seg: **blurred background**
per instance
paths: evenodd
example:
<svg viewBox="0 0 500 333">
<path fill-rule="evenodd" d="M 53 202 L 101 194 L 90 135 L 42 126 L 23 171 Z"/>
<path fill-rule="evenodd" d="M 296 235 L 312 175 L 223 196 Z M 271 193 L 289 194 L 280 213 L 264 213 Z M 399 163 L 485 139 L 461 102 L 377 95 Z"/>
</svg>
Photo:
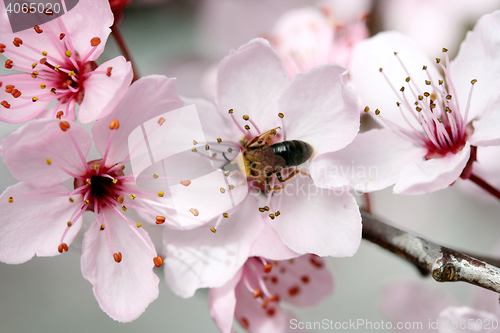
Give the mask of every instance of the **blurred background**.
<svg viewBox="0 0 500 333">
<path fill-rule="evenodd" d="M 127 43 L 140 75 L 161 74 L 176 78 L 181 94 L 191 97 L 210 97 L 211 71 L 228 52 L 256 37 L 270 35 L 278 18 L 289 9 L 306 6 L 323 7 L 325 2 L 307 0 L 135 0 L 126 9 L 120 28 Z M 7 265 L 0 262 L 0 333 L 41 332 L 219 332 L 209 315 L 206 290 L 199 290 L 192 299 L 181 299 L 171 292 L 165 282 L 160 282 L 160 297 L 149 306 L 141 317 L 132 323 L 124 324 L 113 321 L 99 307 L 93 295 L 91 284 L 82 277 L 80 270 L 81 238 L 92 217 L 84 215 L 84 229 L 66 254 L 52 258 L 34 258 L 23 265 Z M 500 202 L 488 199 L 472 186 L 466 187 L 461 180 L 446 190 L 421 196 L 396 196 L 388 189 L 372 195 L 373 212 L 386 221 L 445 246 L 475 254 L 492 254 L 500 233 Z M 335 280 L 335 293 L 319 306 L 308 309 L 292 309 L 301 321 L 320 321 L 325 319 L 343 323 L 360 319 L 376 323 L 387 319 L 379 307 L 385 290 L 398 281 L 422 281 L 465 306 L 474 297 L 475 287 L 461 283 L 438 284 L 430 278 L 423 278 L 412 265 L 373 244 L 363 241 L 358 252 L 353 258 L 327 258 Z M 450 57 L 457 53 L 461 40 L 481 15 L 500 8 L 499 1 L 437 0 L 380 0 L 328 1 L 340 23 L 350 22 L 368 14 L 367 24 L 372 35 L 384 30 L 398 30 L 413 37 L 431 58 L 438 54 L 444 46 L 450 50 Z M 0 192 L 17 182 L 0 161 Z M 104 53 L 97 62 L 101 63 L 120 54 L 114 39 L 110 36 Z M 0 123 L 0 134 L 3 138 L 19 125 Z M 155 271 L 161 278 L 162 269 Z M 151 235 L 159 241 L 161 235 Z M 0 74 L 7 74 L 3 67 Z"/>
</svg>

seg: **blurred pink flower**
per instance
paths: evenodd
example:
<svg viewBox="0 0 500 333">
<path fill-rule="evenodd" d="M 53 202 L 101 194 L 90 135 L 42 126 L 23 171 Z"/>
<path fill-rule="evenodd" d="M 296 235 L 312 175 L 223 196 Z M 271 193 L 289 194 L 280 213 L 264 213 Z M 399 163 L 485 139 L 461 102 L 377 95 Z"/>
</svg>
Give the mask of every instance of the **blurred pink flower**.
<svg viewBox="0 0 500 333">
<path fill-rule="evenodd" d="M 383 125 L 384 129 L 376 129 L 359 135 L 350 146 L 338 154 L 326 155 L 318 162 L 326 167 L 338 167 L 352 162 L 352 167 L 375 167 L 378 174 L 348 174 L 352 186 L 359 190 L 368 192 L 381 189 L 395 183 L 394 192 L 405 194 L 420 194 L 446 188 L 460 176 L 466 177 L 470 176 L 464 170 L 470 156 L 471 146 L 487 146 L 500 144 L 500 82 L 497 78 L 500 74 L 500 33 L 500 11 L 481 18 L 462 44 L 458 56 L 450 63 L 447 50 L 443 49 L 444 59 L 437 59 L 438 66 L 445 74 L 444 81 L 439 72 L 414 43 L 408 38 L 396 32 L 382 33 L 359 44 L 354 51 L 351 69 L 351 79 L 358 90 L 368 112 Z M 344 180 L 324 174 L 316 175 L 323 186 L 345 185 Z"/>
<path fill-rule="evenodd" d="M 361 234 L 359 209 L 352 195 L 347 191 L 342 190 L 337 192 L 317 188 L 311 178 L 299 174 L 283 184 L 284 190 L 269 191 L 264 181 L 251 178 L 242 167 L 240 181 L 212 195 L 209 200 L 217 200 L 217 195 L 227 195 L 247 186 L 249 193 L 240 204 L 229 210 L 216 202 L 210 207 L 216 218 L 208 223 L 214 233 L 210 233 L 208 226 L 193 225 L 193 230 L 186 231 L 164 230 L 164 242 L 166 250 L 165 275 L 168 283 L 175 292 L 184 297 L 192 296 L 197 287 L 220 287 L 236 274 L 249 256 L 261 256 L 271 259 L 281 259 L 278 255 L 274 256 L 263 252 L 265 248 L 272 252 L 279 242 L 298 254 L 310 253 L 340 257 L 353 255 L 359 246 Z M 295 76 L 290 83 L 283 61 L 265 39 L 256 39 L 234 51 L 222 61 L 219 68 L 216 100 L 217 106 L 205 101 L 195 101 L 197 108 L 206 119 L 204 128 L 209 147 L 228 147 L 229 151 L 242 149 L 242 140 L 249 141 L 270 130 L 275 130 L 275 134 L 269 137 L 271 144 L 287 140 L 300 140 L 313 146 L 314 154 L 304 167 L 310 170 L 315 168 L 315 158 L 325 153 L 342 149 L 355 137 L 359 126 L 359 115 L 356 94 L 345 84 L 346 76 L 345 69 L 336 65 L 323 65 Z M 193 192 L 188 201 L 196 208 L 196 202 L 206 201 L 206 194 Z M 219 191 L 220 186 L 208 180 L 201 187 Z M 203 180 L 193 179 L 187 190 Z M 270 187 L 280 184 L 272 178 Z M 283 175 L 290 173 L 294 169 L 286 168 Z"/>
<path fill-rule="evenodd" d="M 284 302 L 299 307 L 306 307 L 315 305 L 330 295 L 333 290 L 333 279 L 322 258 L 310 254 L 287 260 L 269 262 L 265 259 L 260 257 L 250 257 L 241 269 L 236 273 L 234 277 L 221 287 L 210 289 L 209 296 L 210 314 L 223 333 L 229 333 L 235 317 L 241 326 L 249 332 L 274 332 L 278 333 L 288 331 L 291 315 L 287 313 L 281 308 L 280 303 Z"/>
<path fill-rule="evenodd" d="M 365 23 L 365 17 L 359 17 L 356 21 L 345 24 L 335 19 L 332 7 L 324 6 L 322 10 L 312 7 L 305 7 L 291 10 L 282 15 L 277 21 L 269 38 L 272 45 L 283 58 L 291 78 L 297 74 L 322 64 L 337 63 L 348 68 L 352 50 L 357 43 L 370 35 Z"/>
<path fill-rule="evenodd" d="M 131 65 L 121 55 L 98 66 L 95 61 L 102 53 L 110 31 L 109 27 L 113 24 L 113 16 L 107 1 L 89 0 L 80 0 L 76 6 L 66 14 L 45 24 L 16 33 L 0 33 L 0 52 L 8 58 L 5 64 L 5 68 L 18 70 L 25 73 L 12 74 L 0 77 L 2 90 L 0 92 L 0 120 L 12 123 L 22 122 L 37 117 L 44 117 L 75 120 L 76 104 L 80 104 L 78 117 L 81 122 L 88 123 L 106 115 L 116 106 L 132 79 Z M 49 105 L 54 101 L 58 102 L 55 106 Z"/>
<path fill-rule="evenodd" d="M 0 197 L 0 209 L 2 213 L 0 227 L 0 261 L 16 265 L 25 262 L 35 256 L 52 256 L 67 251 L 82 225 L 82 216 L 85 211 L 92 211 L 95 218 L 84 235 L 81 262 L 83 276 L 92 283 L 94 293 L 102 309 L 115 320 L 126 322 L 136 319 L 158 295 L 158 278 L 153 271 L 154 266 L 161 266 L 163 261 L 156 253 L 154 245 L 146 232 L 126 212 L 129 207 L 151 216 L 147 220 L 153 225 L 163 223 L 165 218 L 142 206 L 141 202 L 148 202 L 159 194 L 146 192 L 136 187 L 133 175 L 124 175 L 123 169 L 129 155 L 127 140 L 132 130 L 150 118 L 183 105 L 176 91 L 174 80 L 158 77 L 146 77 L 133 84 L 119 105 L 108 117 L 100 119 L 92 128 L 94 140 L 86 130 L 73 122 L 54 119 L 38 119 L 26 124 L 3 139 L 0 148 L 0 153 L 9 171 L 21 182 L 6 189 Z M 93 142 L 103 158 L 86 162 L 85 157 Z M 74 190 L 70 190 L 61 184 L 74 177 Z"/>
</svg>

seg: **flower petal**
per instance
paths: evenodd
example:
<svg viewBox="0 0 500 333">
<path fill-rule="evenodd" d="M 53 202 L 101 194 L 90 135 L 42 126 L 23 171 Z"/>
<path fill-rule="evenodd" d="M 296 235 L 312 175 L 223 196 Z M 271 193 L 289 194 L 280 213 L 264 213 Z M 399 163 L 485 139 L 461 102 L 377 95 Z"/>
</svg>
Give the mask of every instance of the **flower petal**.
<svg viewBox="0 0 500 333">
<path fill-rule="evenodd" d="M 490 104 L 485 106 L 486 110 L 482 115 L 480 119 L 473 121 L 474 133 L 467 139 L 472 145 L 481 146 L 495 146 L 500 145 L 500 131 L 498 130 L 500 127 L 500 98 L 494 102 Z"/>
<path fill-rule="evenodd" d="M 68 221 L 73 217 L 75 209 L 81 199 L 81 195 L 72 196 L 76 202 L 71 203 L 66 196 L 52 196 L 58 193 L 69 193 L 68 189 L 63 185 L 41 188 L 35 188 L 23 182 L 7 188 L 0 196 L 0 209 L 2 213 L 0 219 L 0 261 L 10 264 L 19 264 L 30 260 L 34 255 L 41 256 L 54 256 L 59 254 L 58 247 L 61 243 L 61 237 L 66 229 Z M 80 216 L 72 225 L 63 240 L 68 246 L 72 243 L 82 225 L 82 219 Z M 9 197 L 13 198 L 13 202 L 9 203 Z"/>
<path fill-rule="evenodd" d="M 288 73 L 281 58 L 265 39 L 255 39 L 240 47 L 237 51 L 232 51 L 220 64 L 217 80 L 216 102 L 221 112 L 226 116 L 229 109 L 234 109 L 236 118 L 243 124 L 242 116 L 247 115 L 259 126 L 261 131 L 266 131 L 279 125 L 277 114 L 278 107 L 277 100 L 288 83 Z M 276 120 L 272 121 L 270 115 L 274 115 Z"/>
<path fill-rule="evenodd" d="M 199 228 L 187 231 L 164 229 L 164 242 L 166 258 L 164 264 L 166 281 L 174 292 L 182 297 L 191 297 L 198 288 L 211 287 L 209 288 L 220 287 L 233 277 L 246 261 L 250 253 L 253 243 L 263 227 L 262 217 L 257 209 L 258 205 L 252 197 L 248 197 L 240 206 L 238 211 L 223 220 L 215 233 L 210 232 L 210 227 L 214 222 Z"/>
<path fill-rule="evenodd" d="M 361 219 L 358 206 L 353 196 L 345 191 L 336 191 L 318 188 L 309 177 L 298 175 L 285 183 L 282 202 L 280 209 L 281 215 L 271 222 L 283 241 L 290 249 L 298 253 L 311 253 L 323 256 L 328 255 L 338 257 L 351 256 L 356 252 L 361 240 Z"/>
<path fill-rule="evenodd" d="M 276 230 L 271 226 L 269 222 L 265 222 L 264 227 L 259 235 L 253 244 L 250 256 L 262 257 L 271 260 L 283 260 L 297 257 L 299 254 L 293 251 L 284 244 Z"/>
<path fill-rule="evenodd" d="M 410 129 L 410 127 L 402 116 L 396 102 L 404 103 L 403 95 L 398 92 L 402 86 L 409 86 L 405 79 L 411 75 L 411 83 L 419 87 L 414 90 L 420 93 L 428 90 L 424 82 L 428 78 L 426 72 L 421 69 L 425 64 L 435 82 L 442 77 L 420 48 L 409 38 L 397 32 L 383 32 L 358 44 L 354 49 L 350 69 L 350 77 L 364 105 L 369 106 L 372 111 L 379 109 L 384 117 L 405 128 Z M 393 53 L 396 52 L 409 73 L 409 75 Z M 407 117 L 410 122 L 417 124 L 412 117 Z M 390 85 L 384 77 L 384 74 L 388 78 Z M 378 70 L 383 68 L 383 74 Z M 376 121 L 381 121 L 376 116 Z M 414 99 L 410 97 L 410 102 Z"/>
<path fill-rule="evenodd" d="M 402 138 L 389 129 L 374 129 L 358 135 L 350 145 L 339 151 L 325 154 L 313 160 L 309 168 L 311 175 L 317 186 L 329 188 L 351 188 L 361 192 L 370 192 L 379 190 L 392 185 L 398 180 L 401 171 L 413 158 L 425 155 L 421 148 L 416 147 L 410 142 Z"/>
<path fill-rule="evenodd" d="M 106 209 L 107 230 L 101 231 L 101 222 L 93 221 L 84 236 L 81 261 L 82 272 L 84 277 L 93 285 L 93 292 L 101 308 L 112 318 L 121 322 L 130 322 L 139 317 L 150 303 L 158 297 L 159 291 L 158 287 L 159 279 L 153 271 L 154 264 L 153 259 L 155 255 L 154 246 L 146 232 L 140 228 L 135 228 L 142 240 L 131 229 L 124 221 Z M 108 241 L 106 235 L 109 231 L 111 245 L 116 253 L 120 252 L 122 256 L 121 262 L 117 263 L 110 252 Z"/>
<path fill-rule="evenodd" d="M 495 11 L 494 13 L 485 15 L 479 19 L 473 30 L 468 32 L 466 38 L 462 43 L 458 54 L 451 64 L 452 79 L 457 92 L 457 96 L 461 109 L 465 110 L 471 87 L 471 80 L 477 79 L 477 83 L 474 86 L 469 114 L 468 121 L 481 116 L 484 112 L 490 109 L 492 102 L 499 100 L 500 83 L 498 79 L 500 75 L 500 65 L 498 61 L 500 54 L 500 11 Z"/>
<path fill-rule="evenodd" d="M 279 300 L 299 307 L 306 307 L 316 305 L 330 295 L 333 291 L 333 279 L 332 275 L 328 269 L 325 261 L 320 257 L 311 254 L 307 254 L 296 258 L 277 262 L 270 273 L 271 281 L 276 281 L 267 284 L 269 291 L 273 294 L 279 295 Z"/>
<path fill-rule="evenodd" d="M 60 166 L 77 175 L 85 174 L 85 166 L 70 138 L 70 134 L 75 140 L 84 157 L 89 153 L 92 140 L 88 132 L 82 127 L 74 123 L 70 123 L 70 128 L 65 131 L 61 130 L 60 125 L 61 121 L 56 119 L 43 119 L 32 121 L 22 126 L 3 139 L 0 148 L 0 153 L 6 166 L 15 178 L 26 182 L 35 187 L 49 187 L 60 183 L 73 177 L 57 167 Z"/>
<path fill-rule="evenodd" d="M 140 79 L 132 84 L 117 107 L 108 115 L 102 118 L 93 126 L 92 131 L 97 149 L 103 155 L 107 147 L 111 130 L 109 127 L 110 123 L 115 119 L 119 120 L 120 126 L 114 135 L 113 140 L 111 144 L 107 162 L 111 161 L 114 163 L 124 160 L 129 153 L 128 145 L 123 143 L 128 142 L 130 133 L 143 123 L 169 111 L 182 107 L 184 104 L 178 94 L 175 84 L 175 79 L 170 79 L 166 77 L 157 75 L 151 75 Z"/>
<path fill-rule="evenodd" d="M 401 176 L 394 187 L 394 193 L 417 195 L 435 191 L 443 189 L 455 182 L 462 172 L 470 156 L 470 144 L 467 144 L 458 154 L 449 153 L 442 158 L 436 158 L 428 160 L 420 159 L 415 159 L 410 163 L 405 166 L 401 172 Z"/>
<path fill-rule="evenodd" d="M 119 56 L 106 62 L 96 68 L 95 72 L 107 72 L 111 67 L 111 75 L 103 74 L 94 74 L 84 81 L 84 88 L 85 96 L 79 108 L 79 120 L 83 123 L 87 123 L 104 117 L 112 111 L 120 101 L 122 97 L 126 92 L 132 80 L 133 74 L 131 63 L 126 61 L 123 57 Z"/>
<path fill-rule="evenodd" d="M 346 85 L 347 73 L 346 69 L 337 65 L 323 65 L 312 69 L 304 73 L 296 75 L 279 100 L 280 110 L 284 115 L 284 120 L 287 140 L 302 140 L 312 145 L 316 156 L 343 148 L 353 140 L 359 130 L 359 108 L 355 91 Z"/>
<path fill-rule="evenodd" d="M 224 333 L 230 333 L 234 319 L 234 313 L 236 305 L 235 287 L 240 280 L 242 275 L 242 268 L 233 276 L 234 277 L 221 287 L 217 288 L 212 288 L 209 290 L 208 303 L 209 301 L 210 314 L 213 319 L 219 328 Z"/>
</svg>

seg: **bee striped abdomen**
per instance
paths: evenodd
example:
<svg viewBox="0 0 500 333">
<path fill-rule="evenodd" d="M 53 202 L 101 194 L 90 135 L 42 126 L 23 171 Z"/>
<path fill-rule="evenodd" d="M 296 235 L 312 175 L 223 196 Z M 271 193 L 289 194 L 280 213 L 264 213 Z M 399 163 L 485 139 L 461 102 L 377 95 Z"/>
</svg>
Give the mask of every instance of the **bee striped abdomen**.
<svg viewBox="0 0 500 333">
<path fill-rule="evenodd" d="M 271 146 L 273 148 L 274 154 L 282 157 L 285 161 L 288 167 L 293 166 L 297 166 L 307 161 L 312 155 L 314 150 L 311 145 L 303 141 L 297 140 L 290 140 L 276 143 Z"/>
</svg>

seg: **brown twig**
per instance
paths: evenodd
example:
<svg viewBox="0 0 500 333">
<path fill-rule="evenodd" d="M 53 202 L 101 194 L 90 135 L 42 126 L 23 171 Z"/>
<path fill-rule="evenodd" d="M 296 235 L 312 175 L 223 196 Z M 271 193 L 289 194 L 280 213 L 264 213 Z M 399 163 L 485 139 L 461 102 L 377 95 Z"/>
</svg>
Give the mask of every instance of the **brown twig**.
<svg viewBox="0 0 500 333">
<path fill-rule="evenodd" d="M 430 273 L 437 282 L 446 282 L 461 281 L 469 283 L 500 293 L 500 268 L 479 260 L 467 255 L 451 249 L 447 248 L 411 234 L 379 221 L 375 216 L 363 211 L 361 212 L 363 223 L 363 238 L 372 242 L 408 260 L 418 266 L 424 272 Z"/>
<path fill-rule="evenodd" d="M 486 191 L 494 196 L 498 199 L 500 199 L 500 191 L 489 184 L 484 180 L 473 173 L 472 172 L 470 176 L 471 177 L 467 178 L 479 186 Z"/>
</svg>

